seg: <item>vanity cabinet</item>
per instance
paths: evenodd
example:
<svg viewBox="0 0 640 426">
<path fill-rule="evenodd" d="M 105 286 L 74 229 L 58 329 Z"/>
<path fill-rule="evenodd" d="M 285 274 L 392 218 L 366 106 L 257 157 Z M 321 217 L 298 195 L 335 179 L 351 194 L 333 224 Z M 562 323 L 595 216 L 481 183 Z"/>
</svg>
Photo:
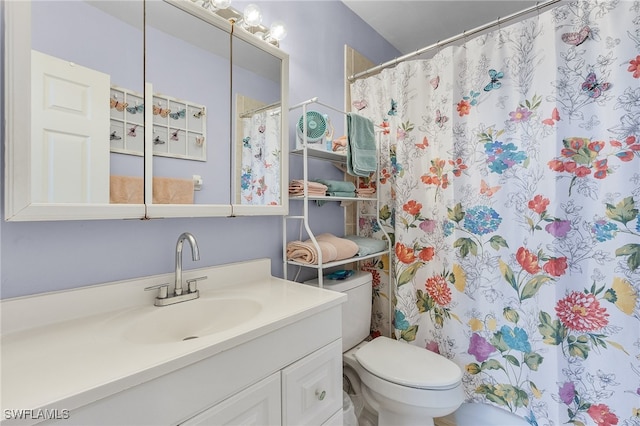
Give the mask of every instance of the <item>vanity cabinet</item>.
<svg viewBox="0 0 640 426">
<path fill-rule="evenodd" d="M 180 424 L 185 426 L 206 425 L 253 425 L 257 426 L 274 425 L 322 425 L 339 420 L 338 424 L 342 424 L 342 358 L 340 341 L 335 341 L 286 367 L 281 371 L 270 376 L 186 421 Z"/>
</svg>

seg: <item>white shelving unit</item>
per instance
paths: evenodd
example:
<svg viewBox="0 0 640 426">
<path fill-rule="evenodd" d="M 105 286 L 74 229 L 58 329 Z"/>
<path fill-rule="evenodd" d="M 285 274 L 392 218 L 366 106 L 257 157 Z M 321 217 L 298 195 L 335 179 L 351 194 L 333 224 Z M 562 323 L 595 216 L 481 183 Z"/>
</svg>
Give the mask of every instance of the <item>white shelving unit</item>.
<svg viewBox="0 0 640 426">
<path fill-rule="evenodd" d="M 284 279 L 287 279 L 289 265 L 314 269 L 318 270 L 318 287 L 323 288 L 323 270 L 347 264 L 377 257 L 391 252 L 390 239 L 379 218 L 380 207 L 377 191 L 375 197 L 348 197 L 326 196 L 310 196 L 305 185 L 304 195 L 288 197 L 290 201 L 303 202 L 302 215 L 293 215 L 283 216 L 283 263 Z M 383 251 L 364 256 L 357 256 L 341 260 L 323 263 L 321 250 L 310 224 L 309 215 L 309 203 L 316 201 L 336 202 L 347 201 L 363 202 L 370 201 L 376 201 L 376 220 L 387 241 L 387 248 Z M 286 247 L 288 241 L 287 222 L 291 220 L 301 221 L 307 234 L 314 245 L 318 254 L 318 264 L 311 264 L 287 259 Z M 302 148 L 290 151 L 293 155 L 301 155 L 303 159 L 303 181 L 308 183 L 309 158 L 317 159 L 339 164 L 346 165 L 347 155 L 308 147 L 306 132 L 303 132 Z M 317 104 L 346 116 L 347 113 L 321 102 L 316 97 L 293 106 L 288 111 L 302 109 L 303 128 L 306 128 L 307 107 L 312 104 Z M 377 163 L 379 168 L 379 160 Z"/>
</svg>

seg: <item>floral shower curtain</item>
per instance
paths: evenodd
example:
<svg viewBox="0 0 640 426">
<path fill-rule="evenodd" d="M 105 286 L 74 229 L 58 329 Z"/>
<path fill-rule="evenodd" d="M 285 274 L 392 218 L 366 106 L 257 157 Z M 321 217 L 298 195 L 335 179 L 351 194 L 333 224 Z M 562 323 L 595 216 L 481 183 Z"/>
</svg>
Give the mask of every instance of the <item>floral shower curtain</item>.
<svg viewBox="0 0 640 426">
<path fill-rule="evenodd" d="M 276 108 L 256 113 L 249 117 L 242 119 L 243 131 L 241 186 L 241 199 L 243 204 L 262 205 L 272 205 L 279 204 L 281 199 L 280 188 L 280 161 L 281 155 L 280 148 L 280 109 Z"/>
<path fill-rule="evenodd" d="M 353 110 L 386 129 L 381 143 L 382 161 L 378 187 L 383 200 L 379 214 L 394 239 L 395 254 L 389 279 L 378 263 L 373 333 L 388 334 L 451 358 L 463 368 L 467 402 L 492 404 L 521 416 L 533 425 L 640 425 L 640 2 L 590 1 L 567 4 L 437 52 L 432 59 L 409 61 L 352 84 Z M 387 299 L 392 305 L 393 330 L 384 329 Z M 377 231 L 365 220 L 365 234 Z"/>
</svg>

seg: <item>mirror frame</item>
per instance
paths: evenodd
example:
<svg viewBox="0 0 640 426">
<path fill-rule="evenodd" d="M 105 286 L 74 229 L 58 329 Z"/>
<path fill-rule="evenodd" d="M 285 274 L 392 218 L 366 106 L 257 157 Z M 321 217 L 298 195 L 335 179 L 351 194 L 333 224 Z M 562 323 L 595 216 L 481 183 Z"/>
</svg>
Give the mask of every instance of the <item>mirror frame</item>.
<svg viewBox="0 0 640 426">
<path fill-rule="evenodd" d="M 289 153 L 288 132 L 289 55 L 278 48 L 269 44 L 242 30 L 232 32 L 232 25 L 223 18 L 213 14 L 188 0 L 163 0 L 226 31 L 231 37 L 236 36 L 256 47 L 269 53 L 281 60 L 281 100 L 282 104 L 281 131 L 281 204 L 276 206 L 262 206 L 235 204 L 230 188 L 228 205 L 196 204 L 180 205 L 152 204 L 153 150 L 152 132 L 145 132 L 144 165 L 145 204 L 126 204 L 36 203 L 31 201 L 31 145 L 19 142 L 31 140 L 30 120 L 31 112 L 31 79 L 25 79 L 24 75 L 30 75 L 31 58 L 31 1 L 4 2 L 5 50 L 4 60 L 5 156 L 5 204 L 4 221 L 86 220 L 101 219 L 153 219 L 157 218 L 284 215 L 288 214 L 288 163 Z M 151 106 L 153 94 L 145 81 L 145 103 Z M 153 120 L 151 108 L 146 108 L 145 113 L 145 126 Z M 229 98 L 230 123 L 235 121 L 231 92 Z M 229 161 L 234 172 L 233 159 L 231 155 Z M 233 143 L 229 134 L 229 145 Z"/>
</svg>

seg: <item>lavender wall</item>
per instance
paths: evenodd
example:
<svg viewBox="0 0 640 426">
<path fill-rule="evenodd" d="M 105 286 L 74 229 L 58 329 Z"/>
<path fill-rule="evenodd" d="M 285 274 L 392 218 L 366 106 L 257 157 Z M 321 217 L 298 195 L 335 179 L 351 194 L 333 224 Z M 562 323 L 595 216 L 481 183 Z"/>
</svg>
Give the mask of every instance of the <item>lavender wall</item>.
<svg viewBox="0 0 640 426">
<path fill-rule="evenodd" d="M 175 242 L 180 232 L 189 231 L 195 235 L 200 245 L 201 259 L 197 264 L 185 256 L 183 265 L 185 269 L 265 257 L 272 258 L 273 275 L 282 276 L 281 243 L 282 221 L 280 217 L 214 218 L 183 219 L 31 222 L 24 223 L 4 222 L 4 216 L 0 226 L 0 298 L 7 298 L 168 272 L 173 271 Z M 281 48 L 290 54 L 290 103 L 294 104 L 318 95 L 322 101 L 339 107 L 343 106 L 343 52 L 346 43 L 379 64 L 400 54 L 338 0 L 322 1 L 259 1 L 267 24 L 279 18 L 288 25 L 288 37 L 281 44 Z M 315 207 L 312 213 L 319 232 L 332 232 L 340 236 L 343 231 L 343 210 L 333 202 L 322 207 Z M 330 166 L 318 164 L 318 169 L 326 167 L 326 177 L 340 179 L 340 174 Z M 292 158 L 291 177 L 301 177 L 300 162 Z M 234 7 L 241 10 L 248 2 L 233 2 Z M 4 149 L 0 168 L 4 177 Z M 291 114 L 291 128 L 298 114 Z"/>
</svg>

